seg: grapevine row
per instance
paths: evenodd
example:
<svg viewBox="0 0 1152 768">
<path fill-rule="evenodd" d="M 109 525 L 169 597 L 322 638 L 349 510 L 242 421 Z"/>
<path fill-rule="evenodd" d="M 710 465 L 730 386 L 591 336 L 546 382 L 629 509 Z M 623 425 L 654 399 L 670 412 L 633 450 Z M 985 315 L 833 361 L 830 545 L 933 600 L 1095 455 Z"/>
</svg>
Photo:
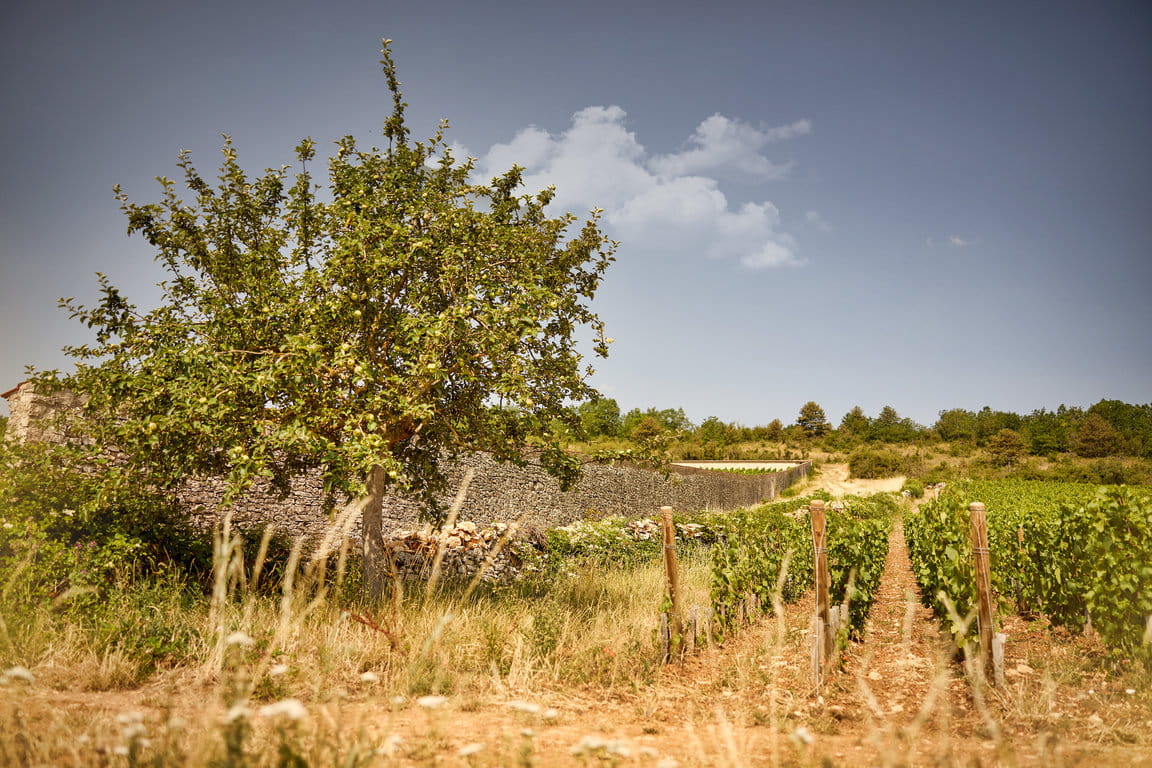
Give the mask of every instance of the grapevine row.
<svg viewBox="0 0 1152 768">
<path fill-rule="evenodd" d="M 959 617 L 967 616 L 974 603 L 975 589 L 966 502 L 978 499 L 987 505 L 992 587 L 1003 605 L 1026 617 L 1044 613 L 1052 624 L 1078 631 L 1089 622 L 1111 650 L 1152 660 L 1152 645 L 1148 643 L 1152 617 L 1152 491 L 1122 487 L 1101 488 L 1083 484 L 1025 481 L 985 481 L 954 486 L 905 521 L 910 560 L 927 602 L 950 624 L 958 642 L 966 641 L 948 612 L 943 595 L 953 602 Z"/>
<path fill-rule="evenodd" d="M 810 522 L 804 508 L 812 498 L 830 498 L 824 494 L 807 498 L 799 498 L 732 513 L 726 517 L 712 550 L 712 604 L 718 630 L 721 634 L 732 629 L 737 615 L 736 607 L 750 594 L 757 596 L 760 605 L 768 606 L 780 583 L 782 601 L 795 601 L 814 585 L 814 568 Z M 887 554 L 888 531 L 897 506 L 892 496 L 848 497 L 843 504 L 831 507 L 828 516 L 828 555 L 832 600 L 838 603 L 850 598 L 850 632 L 858 635 L 877 590 Z"/>
</svg>

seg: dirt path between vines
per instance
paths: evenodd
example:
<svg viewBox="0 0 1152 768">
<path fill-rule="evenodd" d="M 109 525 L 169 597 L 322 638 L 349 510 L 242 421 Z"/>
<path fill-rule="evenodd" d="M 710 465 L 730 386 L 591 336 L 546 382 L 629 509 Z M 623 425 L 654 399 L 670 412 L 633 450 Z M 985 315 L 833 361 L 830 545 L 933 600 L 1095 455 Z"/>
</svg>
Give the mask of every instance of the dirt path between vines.
<svg viewBox="0 0 1152 768">
<path fill-rule="evenodd" d="M 970 712 L 965 682 L 949 662 L 946 644 L 932 612 L 920 602 L 919 590 L 909 562 L 901 520 L 891 530 L 885 571 L 867 623 L 864 643 L 850 645 L 845 654 L 844 667 L 830 686 L 826 695 L 844 709 L 845 717 L 858 721 L 856 739 L 863 735 L 869 758 L 876 765 L 939 764 L 952 759 L 953 738 Z M 992 742 L 979 744 L 979 753 L 992 748 Z"/>
</svg>

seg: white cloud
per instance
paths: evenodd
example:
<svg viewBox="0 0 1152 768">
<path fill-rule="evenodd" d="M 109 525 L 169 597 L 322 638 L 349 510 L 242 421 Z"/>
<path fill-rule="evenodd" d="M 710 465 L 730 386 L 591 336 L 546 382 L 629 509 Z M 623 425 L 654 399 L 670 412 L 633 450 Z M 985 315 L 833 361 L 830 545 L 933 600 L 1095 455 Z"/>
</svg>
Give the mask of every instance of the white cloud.
<svg viewBox="0 0 1152 768">
<path fill-rule="evenodd" d="M 926 243 L 930 248 L 934 248 L 938 246 L 957 249 L 961 249 L 976 246 L 981 242 L 979 238 L 968 239 L 953 235 L 940 240 L 930 236 L 926 239 Z"/>
<path fill-rule="evenodd" d="M 815 210 L 808 210 L 805 215 L 805 221 L 811 226 L 823 231 L 830 231 L 832 228 L 830 224 Z"/>
<path fill-rule="evenodd" d="M 803 120 L 783 127 L 762 129 L 717 114 L 706 119 L 693 133 L 684 152 L 652 156 L 626 126 L 626 112 L 618 106 L 594 106 L 576 112 L 568 129 L 557 135 L 533 126 L 521 130 L 509 142 L 494 145 L 477 160 L 477 176 L 487 179 L 505 171 L 515 163 L 525 167 L 525 188 L 534 191 L 554 184 L 557 190 L 553 210 L 571 210 L 579 214 L 596 206 L 603 209 L 608 232 L 623 243 L 620 256 L 630 252 L 702 254 L 716 259 L 732 259 L 751 269 L 801 264 L 794 238 L 780 230 L 779 212 L 771 202 L 732 204 L 720 188 L 718 177 L 729 171 L 740 171 L 760 180 L 784 176 L 788 164 L 777 165 L 761 154 L 765 145 L 810 132 L 810 124 Z"/>
<path fill-rule="evenodd" d="M 786 126 L 764 129 L 716 114 L 702 122 L 689 140 L 689 148 L 677 153 L 655 156 L 649 164 L 658 174 L 668 176 L 732 170 L 762 179 L 782 179 L 792 167 L 791 163 L 775 164 L 761 153 L 765 145 L 809 133 L 812 125 L 805 119 Z"/>
</svg>

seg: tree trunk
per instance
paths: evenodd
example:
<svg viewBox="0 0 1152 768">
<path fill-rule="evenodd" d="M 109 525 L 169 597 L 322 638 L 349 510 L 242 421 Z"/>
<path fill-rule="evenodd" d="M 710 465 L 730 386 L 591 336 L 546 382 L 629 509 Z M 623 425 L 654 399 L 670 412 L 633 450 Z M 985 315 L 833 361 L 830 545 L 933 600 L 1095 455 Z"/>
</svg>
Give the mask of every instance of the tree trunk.
<svg viewBox="0 0 1152 768">
<path fill-rule="evenodd" d="M 374 465 L 369 471 L 366 482 L 367 490 L 366 497 L 362 500 L 363 574 L 365 592 L 371 597 L 377 599 L 382 598 L 389 571 L 384 549 L 382 526 L 382 509 L 385 486 L 385 474 L 382 466 Z"/>
</svg>

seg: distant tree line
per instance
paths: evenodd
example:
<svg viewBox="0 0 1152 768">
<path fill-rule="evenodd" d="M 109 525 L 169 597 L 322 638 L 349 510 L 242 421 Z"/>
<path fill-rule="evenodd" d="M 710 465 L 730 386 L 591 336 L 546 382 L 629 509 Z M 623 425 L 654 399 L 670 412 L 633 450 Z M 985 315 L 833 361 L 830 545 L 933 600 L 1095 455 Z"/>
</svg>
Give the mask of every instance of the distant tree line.
<svg viewBox="0 0 1152 768">
<path fill-rule="evenodd" d="M 581 404 L 576 409 L 586 439 L 611 438 L 641 441 L 664 435 L 712 449 L 756 441 L 812 445 L 818 442 L 830 450 L 848 450 L 868 444 L 925 444 L 942 441 L 986 450 L 996 463 L 1006 464 L 1023 455 L 1048 456 L 1069 452 L 1087 458 L 1130 456 L 1152 458 L 1152 404 L 1136 405 L 1104 399 L 1086 409 L 1061 405 L 1055 410 L 1039 409 L 1025 415 L 985 407 L 977 411 L 961 409 L 942 410 L 935 424 L 927 427 L 899 414 L 893 406 L 885 406 L 872 418 L 859 405 L 849 410 L 834 427 L 821 406 L 812 400 L 802 406 L 794 423 L 785 426 L 778 418 L 765 425 L 753 426 L 725 422 L 713 415 L 694 425 L 680 408 L 635 408 L 623 414 L 613 398 L 603 398 Z"/>
</svg>

